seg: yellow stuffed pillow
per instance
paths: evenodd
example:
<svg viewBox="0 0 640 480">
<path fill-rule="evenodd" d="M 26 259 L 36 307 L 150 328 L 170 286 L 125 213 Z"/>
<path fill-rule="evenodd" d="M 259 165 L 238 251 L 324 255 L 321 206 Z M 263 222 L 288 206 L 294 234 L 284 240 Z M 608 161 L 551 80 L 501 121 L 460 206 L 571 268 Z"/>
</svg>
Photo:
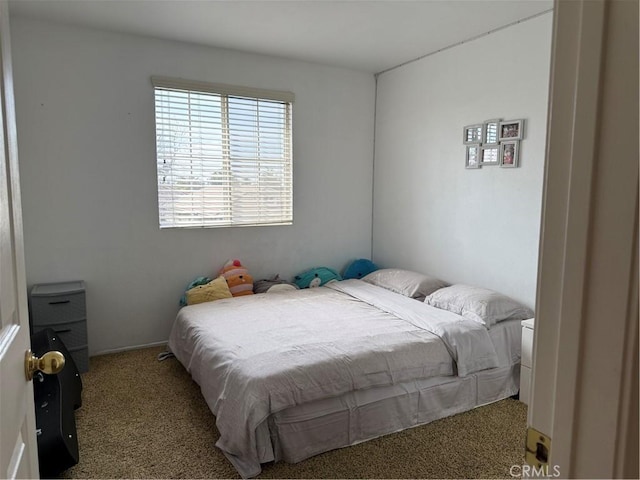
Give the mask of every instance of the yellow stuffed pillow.
<svg viewBox="0 0 640 480">
<path fill-rule="evenodd" d="M 200 303 L 208 302 L 226 298 L 231 298 L 232 296 L 224 276 L 219 276 L 219 277 L 204 285 L 197 286 L 191 289 L 186 292 L 187 305 L 192 305 Z"/>
</svg>

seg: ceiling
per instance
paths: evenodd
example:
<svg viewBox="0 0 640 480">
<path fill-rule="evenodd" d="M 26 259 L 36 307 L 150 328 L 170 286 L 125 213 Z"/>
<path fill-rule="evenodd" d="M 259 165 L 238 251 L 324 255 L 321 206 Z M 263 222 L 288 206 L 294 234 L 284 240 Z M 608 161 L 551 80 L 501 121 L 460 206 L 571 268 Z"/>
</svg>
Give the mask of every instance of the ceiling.
<svg viewBox="0 0 640 480">
<path fill-rule="evenodd" d="M 351 68 L 373 73 L 377 73 L 424 55 L 546 11 L 552 8 L 552 0 L 356 0 L 344 1 L 322 0 L 226 0 L 10 0 L 10 11 L 12 15 L 181 41 Z"/>
</svg>

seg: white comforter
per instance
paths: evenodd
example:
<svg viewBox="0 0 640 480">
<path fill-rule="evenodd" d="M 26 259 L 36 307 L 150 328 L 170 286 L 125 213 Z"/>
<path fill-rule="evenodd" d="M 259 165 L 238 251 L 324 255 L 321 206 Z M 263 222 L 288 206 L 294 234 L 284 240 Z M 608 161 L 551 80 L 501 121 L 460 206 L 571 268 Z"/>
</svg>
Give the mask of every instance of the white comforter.
<svg viewBox="0 0 640 480">
<path fill-rule="evenodd" d="M 260 462 L 273 460 L 264 422 L 269 415 L 295 405 L 339 395 L 349 391 L 393 384 L 436 376 L 455 375 L 463 376 L 498 364 L 496 351 L 484 326 L 459 316 L 358 280 L 347 280 L 319 288 L 248 296 L 185 307 L 179 313 L 170 336 L 169 347 L 201 387 L 204 396 L 214 415 L 221 436 L 217 444 L 243 477 L 250 477 L 261 473 Z"/>
</svg>

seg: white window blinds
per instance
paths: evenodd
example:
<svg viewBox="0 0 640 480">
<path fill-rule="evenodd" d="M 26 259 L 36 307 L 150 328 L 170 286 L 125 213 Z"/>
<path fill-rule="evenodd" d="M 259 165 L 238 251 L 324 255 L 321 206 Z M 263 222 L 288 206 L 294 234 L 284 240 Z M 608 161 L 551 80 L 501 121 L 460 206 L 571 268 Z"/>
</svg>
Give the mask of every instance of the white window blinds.
<svg viewBox="0 0 640 480">
<path fill-rule="evenodd" d="M 155 93 L 156 140 L 159 219 L 160 228 L 237 226 L 291 224 L 293 212 L 292 183 L 292 132 L 291 123 L 293 94 L 157 77 L 152 77 Z"/>
</svg>

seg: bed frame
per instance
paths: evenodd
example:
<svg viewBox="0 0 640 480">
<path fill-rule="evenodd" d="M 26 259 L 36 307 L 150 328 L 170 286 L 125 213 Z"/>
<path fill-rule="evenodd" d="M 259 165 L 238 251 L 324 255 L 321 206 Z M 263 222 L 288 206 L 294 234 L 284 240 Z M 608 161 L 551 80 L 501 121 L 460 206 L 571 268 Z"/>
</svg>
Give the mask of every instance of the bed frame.
<svg viewBox="0 0 640 480">
<path fill-rule="evenodd" d="M 520 363 L 509 366 L 487 370 L 463 377 L 438 377 L 386 387 L 350 392 L 342 396 L 301 405 L 274 414 L 259 429 L 258 435 L 264 439 L 268 436 L 271 442 L 260 442 L 261 446 L 272 444 L 271 452 L 267 447 L 262 453 L 262 463 L 283 460 L 290 463 L 297 463 L 318 454 L 356 444 L 427 423 L 516 395 L 519 388 Z"/>
</svg>

